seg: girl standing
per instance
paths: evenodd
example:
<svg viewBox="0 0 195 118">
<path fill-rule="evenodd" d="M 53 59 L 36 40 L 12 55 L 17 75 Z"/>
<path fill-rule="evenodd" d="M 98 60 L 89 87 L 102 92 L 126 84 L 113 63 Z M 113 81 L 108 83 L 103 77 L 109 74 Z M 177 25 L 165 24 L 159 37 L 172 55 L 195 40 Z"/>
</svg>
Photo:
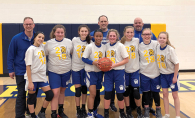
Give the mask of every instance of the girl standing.
<svg viewBox="0 0 195 118">
<path fill-rule="evenodd" d="M 54 97 L 51 102 L 51 108 L 52 112 L 51 117 L 53 118 L 57 118 L 57 114 L 56 112 L 58 106 L 58 113 L 59 117 L 64 118 L 69 118 L 64 114 L 63 103 L 64 105 L 65 92 L 66 88 L 68 85 L 70 79 L 71 71 L 71 59 L 70 54 L 72 54 L 72 41 L 69 39 L 65 38 L 65 33 L 66 31 L 64 26 L 62 25 L 58 25 L 54 26 L 50 34 L 50 38 L 52 38 L 46 43 L 45 48 L 46 55 L 48 55 L 48 72 L 49 82 L 52 90 L 54 94 Z"/>
<path fill-rule="evenodd" d="M 157 63 L 160 70 L 161 76 L 161 83 L 163 92 L 163 96 L 165 112 L 165 116 L 162 117 L 165 118 L 170 118 L 169 109 L 169 103 L 168 94 L 169 96 L 168 88 L 170 87 L 172 91 L 172 94 L 174 101 L 176 116 L 176 118 L 180 118 L 180 103 L 178 93 L 178 91 L 180 87 L 179 79 L 178 78 L 179 62 L 173 46 L 171 44 L 169 40 L 169 36 L 167 32 L 161 32 L 158 37 L 158 41 L 160 45 L 157 46 Z"/>
<path fill-rule="evenodd" d="M 124 101 L 123 94 L 125 91 L 125 81 L 124 77 L 125 73 L 124 68 L 125 70 L 125 64 L 129 62 L 128 56 L 129 56 L 126 50 L 124 45 L 119 42 L 118 43 L 119 38 L 119 34 L 117 30 L 113 29 L 110 29 L 108 32 L 107 38 L 109 39 L 109 43 L 106 44 L 106 57 L 110 59 L 113 63 L 111 71 L 105 72 L 104 82 L 105 86 L 105 94 L 104 99 L 105 97 L 104 104 L 104 118 L 109 118 L 109 110 L 111 95 L 114 85 L 115 82 L 115 88 L 117 95 L 120 114 L 119 118 L 126 118 L 126 116 L 124 112 Z"/>
<path fill-rule="evenodd" d="M 46 95 L 46 97 L 43 103 L 42 109 L 41 110 L 38 115 L 39 118 L 45 118 L 45 111 L 49 103 L 49 101 L 51 101 L 54 95 L 48 83 L 46 75 L 46 57 L 43 45 L 44 37 L 45 37 L 43 33 L 41 32 L 36 32 L 34 38 L 34 44 L 29 47 L 26 52 L 25 57 L 26 69 L 26 73 L 24 76 L 26 80 L 26 84 L 25 86 L 26 92 L 28 89 L 28 107 L 32 118 L 37 118 L 36 114 L 35 116 L 34 104 L 36 101 L 36 96 L 37 98 L 36 92 L 35 94 L 37 88 L 41 87 L 41 88 L 44 92 Z"/>
</svg>

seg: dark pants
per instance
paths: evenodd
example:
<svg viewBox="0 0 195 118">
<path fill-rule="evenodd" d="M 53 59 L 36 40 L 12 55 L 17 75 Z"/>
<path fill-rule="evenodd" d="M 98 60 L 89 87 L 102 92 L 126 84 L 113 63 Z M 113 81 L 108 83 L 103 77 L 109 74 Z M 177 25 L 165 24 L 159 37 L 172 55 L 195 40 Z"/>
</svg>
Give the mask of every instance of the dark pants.
<svg viewBox="0 0 195 118">
<path fill-rule="evenodd" d="M 115 89 L 113 88 L 111 96 L 111 103 L 109 104 L 114 104 L 115 96 Z"/>
<path fill-rule="evenodd" d="M 18 92 L 18 94 L 16 100 L 15 111 L 16 117 L 14 118 L 25 118 L 25 112 L 26 110 L 28 114 L 29 112 L 28 105 L 26 108 L 26 97 L 25 84 L 26 82 L 23 75 L 16 75 L 16 81 Z M 34 105 L 36 106 L 36 102 Z M 38 92 L 37 90 L 36 94 Z"/>
</svg>

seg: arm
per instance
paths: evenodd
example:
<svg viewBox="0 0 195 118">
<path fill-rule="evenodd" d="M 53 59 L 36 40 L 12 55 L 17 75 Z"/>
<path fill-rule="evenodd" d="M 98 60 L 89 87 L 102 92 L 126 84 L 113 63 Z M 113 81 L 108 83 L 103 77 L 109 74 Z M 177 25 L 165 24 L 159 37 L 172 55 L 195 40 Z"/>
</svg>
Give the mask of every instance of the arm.
<svg viewBox="0 0 195 118">
<path fill-rule="evenodd" d="M 129 60 L 127 56 L 126 58 L 124 58 L 121 62 L 114 64 L 116 63 L 113 63 L 112 68 L 120 66 L 125 64 L 128 63 Z"/>
<path fill-rule="evenodd" d="M 93 61 L 88 59 L 89 58 L 86 58 L 82 57 L 82 61 L 85 63 L 90 64 L 88 65 L 93 65 Z"/>
<path fill-rule="evenodd" d="M 174 75 L 172 82 L 174 85 L 177 81 L 177 77 L 179 68 L 179 63 L 177 64 L 175 64 Z"/>
<path fill-rule="evenodd" d="M 27 65 L 29 66 L 26 66 L 27 74 L 29 85 L 28 83 L 28 88 L 29 90 L 33 90 L 34 89 L 34 85 L 32 81 L 31 74 L 31 65 Z"/>
</svg>

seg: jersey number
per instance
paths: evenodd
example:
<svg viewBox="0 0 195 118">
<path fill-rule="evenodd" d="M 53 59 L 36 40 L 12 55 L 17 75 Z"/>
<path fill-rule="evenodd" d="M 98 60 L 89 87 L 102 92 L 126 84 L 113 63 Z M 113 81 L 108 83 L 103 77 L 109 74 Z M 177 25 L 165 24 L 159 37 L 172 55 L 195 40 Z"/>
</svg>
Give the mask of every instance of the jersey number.
<svg viewBox="0 0 195 118">
<path fill-rule="evenodd" d="M 57 50 L 56 53 L 59 58 L 59 60 L 64 59 L 66 59 L 66 54 L 60 54 L 61 52 L 60 47 L 56 47 L 55 50 Z"/>
</svg>

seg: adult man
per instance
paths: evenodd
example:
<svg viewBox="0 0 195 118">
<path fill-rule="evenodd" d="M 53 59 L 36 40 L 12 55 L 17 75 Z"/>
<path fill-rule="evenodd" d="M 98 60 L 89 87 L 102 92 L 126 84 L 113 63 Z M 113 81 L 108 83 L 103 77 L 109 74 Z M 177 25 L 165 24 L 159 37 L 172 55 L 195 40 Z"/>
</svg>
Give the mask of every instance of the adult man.
<svg viewBox="0 0 195 118">
<path fill-rule="evenodd" d="M 16 77 L 16 81 L 18 92 L 18 94 L 16 100 L 16 104 L 15 108 L 16 118 L 25 118 L 24 113 L 25 115 L 26 105 L 26 97 L 25 86 L 25 82 L 24 75 L 26 71 L 26 65 L 24 60 L 25 56 L 25 53 L 29 46 L 33 44 L 34 31 L 33 30 L 35 26 L 33 19 L 30 17 L 25 17 L 23 23 L 24 31 L 18 34 L 13 37 L 9 46 L 7 60 L 8 67 L 9 73 L 9 75 L 13 80 L 15 76 Z M 27 113 L 29 113 L 28 108 L 27 109 Z"/>
<path fill-rule="evenodd" d="M 134 19 L 134 25 L 133 23 L 134 29 L 134 37 L 139 38 L 140 42 L 140 43 L 144 41 L 143 40 L 141 36 L 143 29 L 144 24 L 142 19 L 138 17 Z M 151 94 L 150 104 L 149 105 L 151 109 L 150 110 L 151 113 L 155 113 L 155 110 L 152 108 L 153 98 Z M 132 108 L 135 108 L 135 102 L 134 101 L 130 101 L 132 102 L 130 103 Z M 157 39 L 153 33 L 152 34 L 152 38 L 150 39 L 154 40 L 158 40 Z M 131 100 L 134 99 L 133 94 L 132 92 L 130 95 L 130 98 Z M 142 95 L 142 105 L 144 108 L 144 104 L 143 106 L 144 102 L 143 97 Z"/>
<path fill-rule="evenodd" d="M 98 23 L 99 27 L 102 31 L 103 33 L 103 37 L 102 44 L 104 44 L 108 43 L 109 40 L 106 38 L 107 34 L 109 30 L 108 28 L 108 24 L 109 24 L 107 16 L 103 15 L 101 15 L 98 19 Z M 117 107 L 116 109 L 114 102 L 115 98 L 115 91 L 113 87 L 112 96 L 111 102 L 110 106 L 111 110 L 116 112 L 117 111 Z M 93 38 L 94 33 L 94 32 L 93 30 L 90 34 L 91 37 L 92 35 Z M 93 39 L 92 37 L 92 41 L 94 41 L 94 37 Z M 99 101 L 100 103 L 100 98 Z"/>
</svg>

